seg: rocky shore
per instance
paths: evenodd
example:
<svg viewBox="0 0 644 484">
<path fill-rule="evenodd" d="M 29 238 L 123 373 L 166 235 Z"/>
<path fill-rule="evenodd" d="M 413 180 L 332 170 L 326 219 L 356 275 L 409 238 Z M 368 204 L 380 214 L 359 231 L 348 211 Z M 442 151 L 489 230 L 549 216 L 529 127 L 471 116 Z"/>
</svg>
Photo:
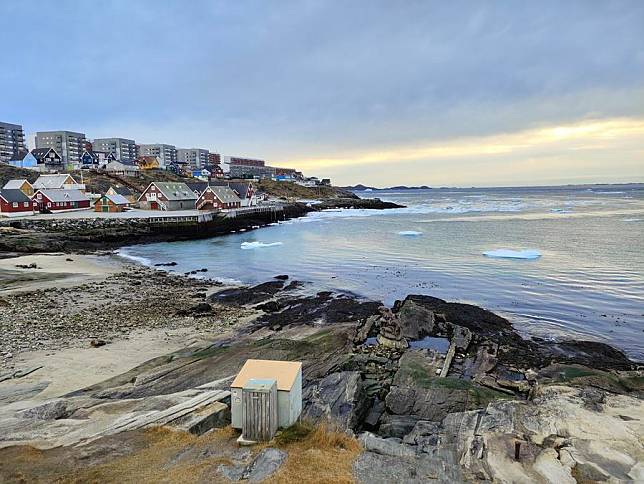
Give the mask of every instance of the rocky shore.
<svg viewBox="0 0 644 484">
<path fill-rule="evenodd" d="M 15 445 L 65 449 L 40 452 L 42 463 L 60 454 L 72 458 L 76 444 L 90 452 L 90 463 L 99 466 L 109 461 L 120 432 L 129 431 L 127 442 L 143 442 L 141 431 L 151 424 L 200 432 L 226 424 L 227 385 L 247 358 L 295 360 L 304 362 L 304 421 L 328 422 L 356 437 L 363 448 L 353 463 L 352 478 L 359 482 L 461 482 L 484 481 L 517 482 L 575 482 L 644 479 L 644 453 L 639 437 L 644 433 L 644 382 L 641 367 L 613 347 L 592 341 L 549 341 L 522 338 L 506 319 L 476 306 L 448 302 L 428 296 L 411 295 L 390 307 L 349 294 L 316 291 L 311 285 L 281 277 L 253 287 L 219 287 L 215 284 L 144 269 L 133 269 L 107 278 L 104 285 L 93 289 L 79 287 L 77 293 L 108 294 L 103 307 L 97 302 L 74 303 L 74 293 L 42 293 L 43 297 L 11 296 L 2 305 L 3 330 L 18 342 L 11 350 L 19 352 L 36 341 L 44 341 L 54 349 L 71 341 L 117 338 L 135 325 L 191 325 L 195 332 L 216 329 L 210 343 L 187 348 L 147 362 L 122 374 L 50 401 L 0 408 L 0 462 L 16 462 Z M 170 472 L 185 464 L 187 455 L 200 466 L 197 481 L 239 479 L 264 456 L 253 451 L 244 457 L 227 444 L 194 455 L 188 452 L 195 444 L 175 450 L 162 464 Z M 72 470 L 63 466 L 53 470 L 44 465 L 21 470 L 28 481 L 37 472 L 61 478 Z M 27 319 L 19 313 L 27 311 L 40 315 L 32 339 Z M 271 473 L 288 464 L 288 447 L 283 448 Z M 166 416 L 188 405 L 196 412 L 180 419 Z M 15 467 L 0 464 L 0 477 L 8 477 Z M 78 304 L 75 316 L 64 317 L 64 309 Z M 219 465 L 224 456 L 229 464 Z"/>
<path fill-rule="evenodd" d="M 277 221 L 305 216 L 311 212 L 328 209 L 355 208 L 381 210 L 401 207 L 400 205 L 375 199 L 343 198 L 332 198 L 317 204 L 294 202 L 285 203 L 281 206 L 282 210 L 277 213 L 258 213 L 239 216 L 232 218 L 218 218 L 211 222 L 186 222 L 167 224 L 155 223 L 146 218 L 95 218 L 89 217 L 33 219 L 0 220 L 0 253 L 23 253 L 62 252 L 91 253 L 103 250 L 112 250 L 126 245 L 206 238 L 227 234 L 241 229 L 252 230 Z"/>
</svg>

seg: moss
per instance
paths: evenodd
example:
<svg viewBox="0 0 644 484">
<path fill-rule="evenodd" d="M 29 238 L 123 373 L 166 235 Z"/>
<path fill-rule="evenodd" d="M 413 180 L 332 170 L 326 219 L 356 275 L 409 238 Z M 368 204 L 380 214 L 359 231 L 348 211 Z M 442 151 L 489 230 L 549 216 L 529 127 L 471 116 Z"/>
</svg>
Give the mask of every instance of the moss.
<svg viewBox="0 0 644 484">
<path fill-rule="evenodd" d="M 298 422 L 284 429 L 275 437 L 275 441 L 278 446 L 284 446 L 292 443 L 301 441 L 308 437 L 315 428 L 313 423 L 306 421 Z"/>
</svg>

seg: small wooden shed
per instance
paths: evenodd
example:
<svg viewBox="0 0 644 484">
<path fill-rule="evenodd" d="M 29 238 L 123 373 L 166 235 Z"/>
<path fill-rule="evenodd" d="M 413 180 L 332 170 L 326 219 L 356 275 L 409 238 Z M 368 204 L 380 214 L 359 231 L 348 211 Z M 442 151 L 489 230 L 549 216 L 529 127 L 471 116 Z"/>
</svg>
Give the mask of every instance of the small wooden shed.
<svg viewBox="0 0 644 484">
<path fill-rule="evenodd" d="M 243 401 L 244 387 L 252 380 L 275 380 L 277 385 L 278 427 L 282 428 L 290 426 L 297 421 L 302 410 L 302 362 L 267 360 L 260 360 L 248 359 L 234 380 L 231 385 L 231 412 L 232 428 L 243 429 L 243 412 L 244 405 Z"/>
</svg>

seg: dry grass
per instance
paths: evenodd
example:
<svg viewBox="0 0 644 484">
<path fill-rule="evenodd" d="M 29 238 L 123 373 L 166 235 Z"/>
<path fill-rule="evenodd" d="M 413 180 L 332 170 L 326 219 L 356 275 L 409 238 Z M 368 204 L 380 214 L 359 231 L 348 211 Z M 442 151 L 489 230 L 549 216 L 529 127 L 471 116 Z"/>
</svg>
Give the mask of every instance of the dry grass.
<svg viewBox="0 0 644 484">
<path fill-rule="evenodd" d="M 41 451 L 28 446 L 0 449 L 0 482 L 33 482 L 70 484 L 91 483 L 117 483 L 121 484 L 227 482 L 216 470 L 219 465 L 240 465 L 236 439 L 239 433 L 229 426 L 200 436 L 159 428 L 120 434 L 103 443 L 88 457 L 82 457 L 83 449 L 69 447 Z M 268 481 L 276 483 L 353 483 L 352 464 L 362 449 L 356 439 L 328 425 L 315 425 L 305 422 L 285 430 L 272 442 L 251 447 L 253 455 L 267 447 L 278 447 L 288 452 L 288 458 L 278 473 Z M 130 449 L 130 454 L 122 455 L 125 449 Z"/>
<path fill-rule="evenodd" d="M 330 424 L 320 424 L 316 426 L 310 423 L 303 422 L 283 431 L 288 437 L 280 436 L 275 440 L 279 447 L 288 452 L 287 461 L 277 474 L 267 481 L 282 484 L 317 483 L 354 483 L 352 469 L 353 463 L 362 450 L 358 441 L 344 432 L 337 429 Z"/>
</svg>

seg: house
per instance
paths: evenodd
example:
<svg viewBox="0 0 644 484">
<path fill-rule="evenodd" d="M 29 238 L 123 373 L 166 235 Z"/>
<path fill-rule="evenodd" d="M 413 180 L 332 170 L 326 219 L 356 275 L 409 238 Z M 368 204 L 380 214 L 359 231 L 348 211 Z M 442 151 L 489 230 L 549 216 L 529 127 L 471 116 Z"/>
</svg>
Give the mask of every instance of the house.
<svg viewBox="0 0 644 484">
<path fill-rule="evenodd" d="M 232 189 L 239 198 L 240 198 L 242 207 L 254 206 L 257 205 L 257 199 L 253 183 L 249 181 L 240 181 L 234 182 L 216 181 L 211 183 L 211 185 L 218 186 L 227 186 Z"/>
<path fill-rule="evenodd" d="M 201 169 L 192 170 L 191 175 L 192 177 L 197 178 L 203 180 L 207 180 L 211 177 L 211 172 L 205 168 L 201 168 Z"/>
<path fill-rule="evenodd" d="M 42 211 L 48 210 L 52 211 L 61 210 L 70 210 L 88 208 L 90 207 L 90 200 L 82 191 L 75 189 L 38 189 L 33 198 L 36 203 L 36 208 Z"/>
<path fill-rule="evenodd" d="M 135 162 L 141 170 L 157 169 L 160 168 L 160 162 L 159 157 L 155 156 L 141 156 L 135 160 Z"/>
<path fill-rule="evenodd" d="M 12 214 L 16 215 L 21 214 L 32 213 L 35 209 L 35 203 L 24 192 L 19 189 L 8 189 L 4 188 L 0 190 L 0 214 L 7 215 Z"/>
<path fill-rule="evenodd" d="M 7 161 L 9 165 L 19 168 L 34 170 L 38 170 L 38 161 L 33 154 L 27 151 L 21 151 L 13 156 L 11 160 Z"/>
<path fill-rule="evenodd" d="M 140 169 L 138 165 L 117 161 L 111 161 L 106 164 L 104 168 L 106 172 L 115 174 L 119 175 L 132 176 L 136 176 L 140 173 Z"/>
<path fill-rule="evenodd" d="M 120 195 L 124 197 L 131 203 L 136 203 L 137 198 L 134 192 L 129 188 L 125 186 L 110 186 L 106 193 L 108 195 Z"/>
<path fill-rule="evenodd" d="M 198 199 L 196 203 L 196 209 L 201 210 L 228 209 L 238 208 L 241 207 L 241 200 L 231 188 L 226 186 L 207 186 Z"/>
<path fill-rule="evenodd" d="M 129 207 L 131 202 L 125 197 L 121 195 L 117 194 L 106 194 L 97 199 L 94 205 L 96 212 L 122 212 L 124 208 Z"/>
<path fill-rule="evenodd" d="M 144 191 L 138 199 L 141 208 L 153 210 L 167 210 L 171 211 L 178 210 L 194 210 L 196 201 L 198 197 L 185 183 L 177 182 L 152 182 Z"/>
<path fill-rule="evenodd" d="M 299 417 L 302 409 L 302 362 L 248 359 L 231 384 L 231 423 L 233 428 L 242 428 L 243 388 L 248 384 L 249 380 L 275 380 L 277 385 L 278 426 L 284 428 L 294 424 Z"/>
<path fill-rule="evenodd" d="M 48 170 L 59 170 L 63 169 L 63 161 L 61 156 L 55 149 L 51 148 L 36 148 L 31 151 L 32 156 L 37 160 L 37 165 Z"/>
<path fill-rule="evenodd" d="M 93 151 L 85 150 L 80 158 L 82 167 L 89 168 L 97 168 L 105 165 L 109 163 L 114 161 L 118 161 L 115 154 L 111 152 Z"/>
<path fill-rule="evenodd" d="M 78 183 L 70 174 L 46 174 L 44 175 L 40 175 L 33 185 L 34 190 L 45 189 L 59 189 L 78 190 L 85 191 L 85 185 Z"/>
<path fill-rule="evenodd" d="M 24 179 L 13 179 L 15 180 L 10 180 L 4 185 L 3 189 L 14 190 L 12 189 L 17 189 L 23 192 L 27 197 L 32 197 L 34 193 L 34 188 L 28 180 Z"/>
</svg>

